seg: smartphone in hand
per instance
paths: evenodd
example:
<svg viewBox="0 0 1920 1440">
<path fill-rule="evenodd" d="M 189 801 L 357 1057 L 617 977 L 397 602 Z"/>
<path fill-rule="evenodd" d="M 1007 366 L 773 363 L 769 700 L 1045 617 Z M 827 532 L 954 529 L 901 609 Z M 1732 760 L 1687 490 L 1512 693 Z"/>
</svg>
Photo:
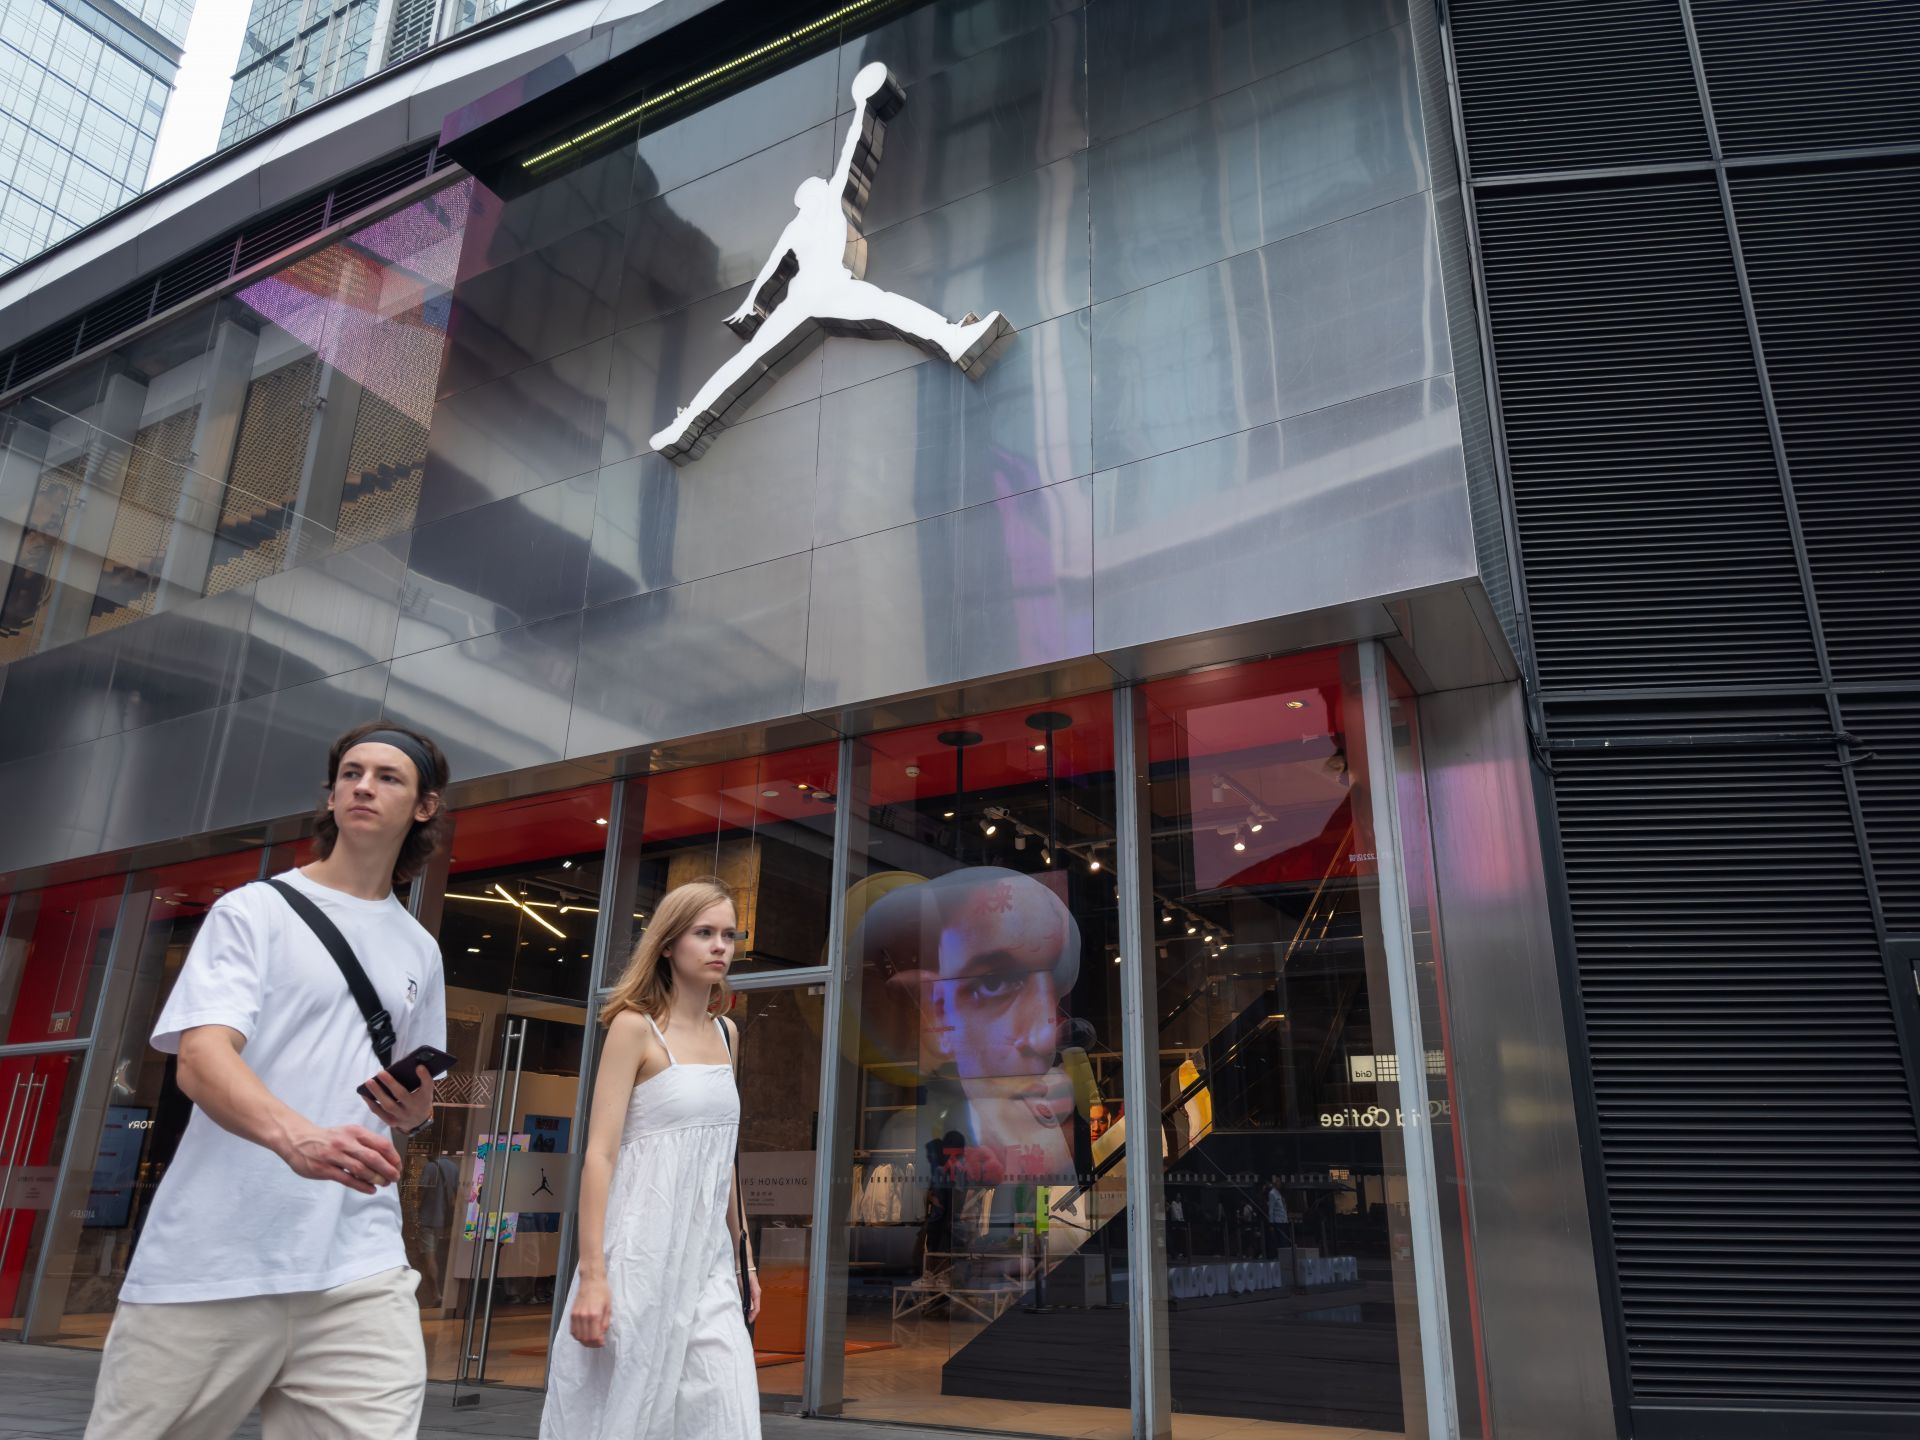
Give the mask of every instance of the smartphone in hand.
<svg viewBox="0 0 1920 1440">
<path fill-rule="evenodd" d="M 397 1058 L 384 1073 L 405 1091 L 411 1092 L 417 1089 L 420 1083 L 417 1071 L 423 1065 L 433 1079 L 438 1079 L 452 1069 L 458 1062 L 454 1055 L 431 1045 L 420 1045 L 406 1056 Z M 357 1087 L 357 1092 L 371 1104 L 374 1099 L 369 1084 L 364 1083 Z"/>
</svg>

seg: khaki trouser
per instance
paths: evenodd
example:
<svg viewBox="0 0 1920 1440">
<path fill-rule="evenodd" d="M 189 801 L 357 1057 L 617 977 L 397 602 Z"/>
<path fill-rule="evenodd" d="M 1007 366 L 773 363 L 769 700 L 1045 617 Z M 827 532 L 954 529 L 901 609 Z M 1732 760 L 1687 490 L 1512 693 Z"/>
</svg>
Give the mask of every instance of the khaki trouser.
<svg viewBox="0 0 1920 1440">
<path fill-rule="evenodd" d="M 195 1302 L 119 1305 L 108 1335 L 87 1434 L 88 1440 L 224 1440 L 260 1405 L 266 1440 L 414 1440 L 421 1417 L 426 1371 L 424 1343 L 414 1293 L 420 1276 L 402 1266 L 325 1291 Z"/>
</svg>

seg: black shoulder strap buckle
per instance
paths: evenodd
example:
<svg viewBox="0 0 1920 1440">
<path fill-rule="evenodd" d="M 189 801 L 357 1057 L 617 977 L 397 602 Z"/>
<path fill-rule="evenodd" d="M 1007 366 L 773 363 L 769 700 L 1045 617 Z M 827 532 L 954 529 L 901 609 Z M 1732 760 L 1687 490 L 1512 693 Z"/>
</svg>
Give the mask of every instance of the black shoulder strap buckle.
<svg viewBox="0 0 1920 1440">
<path fill-rule="evenodd" d="M 346 939 L 318 905 L 296 888 L 277 878 L 265 882 L 281 894 L 289 906 L 312 931 L 331 955 L 347 984 L 366 1024 L 368 1034 L 381 1068 L 390 1068 L 397 1039 L 390 1014 L 381 1004 L 378 994 Z"/>
</svg>

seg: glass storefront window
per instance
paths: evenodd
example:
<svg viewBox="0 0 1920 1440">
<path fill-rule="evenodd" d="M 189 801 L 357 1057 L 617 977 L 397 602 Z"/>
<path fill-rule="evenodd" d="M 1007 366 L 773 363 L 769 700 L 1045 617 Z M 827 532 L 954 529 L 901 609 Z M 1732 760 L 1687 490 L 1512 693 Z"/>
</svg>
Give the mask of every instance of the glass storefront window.
<svg viewBox="0 0 1920 1440">
<path fill-rule="evenodd" d="M 456 811 L 444 887 L 427 880 L 421 919 L 437 932 L 444 964 L 449 1050 L 460 1063 L 437 1088 L 433 1123 L 406 1144 L 401 1198 L 407 1251 L 423 1278 L 418 1293 L 432 1377 L 539 1386 L 544 1380 L 570 1166 L 585 1050 L 593 943 L 599 916 L 611 790 L 600 786 Z M 462 1370 L 461 1355 L 469 1351 L 484 1358 Z"/>
<path fill-rule="evenodd" d="M 11 567 L 0 594 L 0 663 L 98 635 L 411 525 L 417 505 L 448 312 L 472 182 L 462 179 L 216 301 L 204 303 L 128 339 L 103 360 L 48 379 L 0 414 L 0 482 L 23 499 L 17 543 L 0 560 Z"/>
<path fill-rule="evenodd" d="M 731 1015 L 740 1031 L 741 1161 L 750 1227 L 762 1273 L 764 1313 L 753 1334 L 762 1399 L 769 1408 L 791 1408 L 800 1398 L 804 1373 L 813 1169 L 818 1141 L 823 989 L 819 984 L 784 983 L 785 974 L 826 965 L 839 747 L 822 745 L 635 778 L 626 784 L 614 913 L 610 917 L 602 990 L 617 982 L 651 912 L 668 890 L 692 880 L 716 875 L 734 892 L 741 935 L 733 973 L 774 987 L 740 994 Z"/>
<path fill-rule="evenodd" d="M 60 1154 L 70 1123 L 83 1056 L 78 1051 L 20 1056 L 0 1056 L 0 1334 L 18 1333 L 35 1266 L 49 1230 Z"/>
<path fill-rule="evenodd" d="M 1325 652 L 1165 680 L 1146 686 L 1151 829 L 1150 882 L 1158 988 L 1153 1011 L 1159 1031 L 1172 1397 L 1174 1410 L 1269 1423 L 1274 1434 L 1403 1434 L 1403 1389 L 1418 1397 L 1421 1381 L 1397 1073 L 1371 816 L 1364 795 L 1364 728 L 1353 652 Z"/>
<path fill-rule="evenodd" d="M 136 874 L 125 911 L 128 931 L 115 947 L 131 964 L 130 982 L 116 986 L 118 1015 L 108 1015 L 96 1053 L 55 1240 L 35 1302 L 37 1336 L 90 1349 L 101 1346 L 151 1201 L 185 1131 L 193 1106 L 175 1081 L 176 1059 L 151 1048 L 148 1037 L 211 906 L 220 896 L 259 877 L 262 853 L 251 849 Z"/>
<path fill-rule="evenodd" d="M 858 986 L 846 1047 L 842 1129 L 851 1136 L 846 1242 L 844 1412 L 851 1417 L 1066 1435 L 1128 1434 L 1129 1346 L 1124 1280 L 1126 1241 L 1111 697 L 1102 695 L 873 736 L 856 746 L 846 921 L 848 985 Z"/>
<path fill-rule="evenodd" d="M 630 783 L 626 830 L 634 917 L 610 949 L 608 985 L 616 979 L 648 913 L 671 888 L 704 876 L 717 876 L 734 892 L 742 937 L 736 955 L 735 976 L 826 964 L 837 747 L 828 745 L 667 772 Z"/>
<path fill-rule="evenodd" d="M 126 881 L 122 874 L 12 896 L 0 959 L 0 1045 L 79 1040 L 88 1035 L 108 963 L 108 955 Z"/>
<path fill-rule="evenodd" d="M 761 1394 L 768 1407 L 793 1406 L 801 1399 L 806 1343 L 809 1261 L 816 1155 L 824 986 L 813 984 L 789 986 L 739 995 L 731 1015 L 740 1033 L 739 1085 L 742 1110 L 740 1177 L 747 1225 L 762 1284 L 763 1309 L 752 1335 Z"/>
</svg>

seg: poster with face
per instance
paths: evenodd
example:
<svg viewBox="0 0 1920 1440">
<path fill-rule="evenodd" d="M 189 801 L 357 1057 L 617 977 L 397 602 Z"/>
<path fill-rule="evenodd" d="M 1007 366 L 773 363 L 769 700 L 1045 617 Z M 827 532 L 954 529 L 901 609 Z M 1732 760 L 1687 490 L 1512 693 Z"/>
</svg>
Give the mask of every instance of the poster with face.
<svg viewBox="0 0 1920 1440">
<path fill-rule="evenodd" d="M 1065 1005 L 1080 969 L 1080 930 L 1067 906 L 1044 878 L 982 865 L 893 888 L 871 905 L 861 924 L 859 940 L 875 1039 L 899 1061 L 910 1061 L 929 1089 L 920 1119 L 933 1180 L 976 1184 L 1024 1183 L 1071 1186 L 1077 1176 L 1075 1126 L 1085 1118 L 1072 1060 L 1078 1054 Z"/>
</svg>

